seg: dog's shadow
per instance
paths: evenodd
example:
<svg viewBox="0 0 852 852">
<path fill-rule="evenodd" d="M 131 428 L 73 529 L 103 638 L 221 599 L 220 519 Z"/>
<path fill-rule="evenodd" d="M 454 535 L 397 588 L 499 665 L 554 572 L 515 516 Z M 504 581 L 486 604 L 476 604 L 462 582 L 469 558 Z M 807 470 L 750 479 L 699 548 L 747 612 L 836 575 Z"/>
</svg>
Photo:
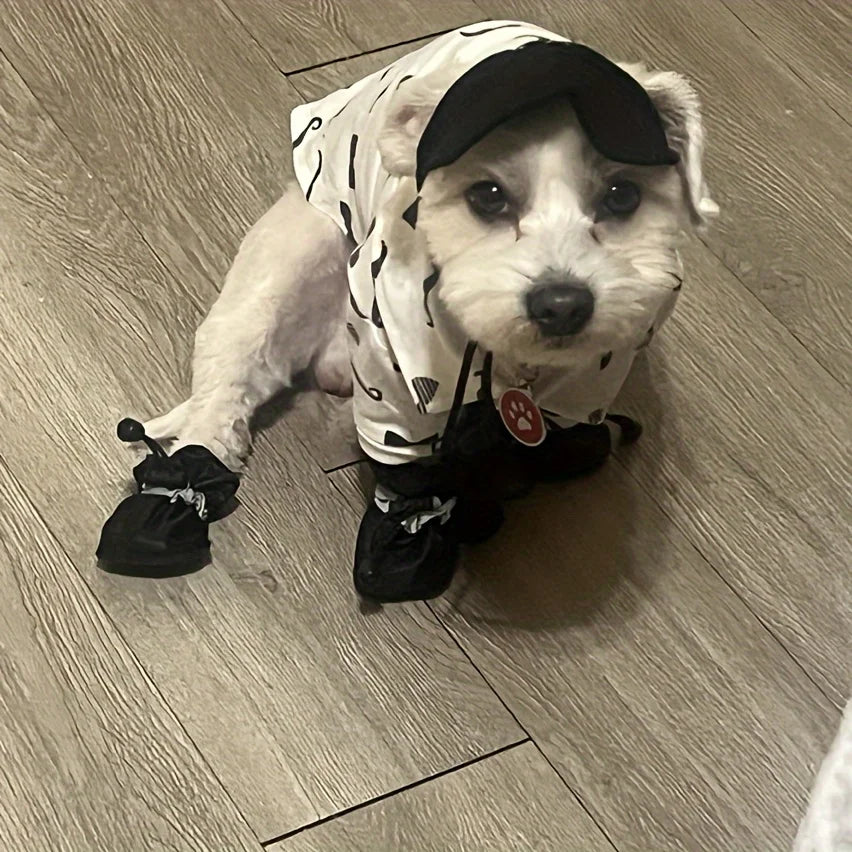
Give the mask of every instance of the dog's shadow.
<svg viewBox="0 0 852 852">
<path fill-rule="evenodd" d="M 617 621 L 627 620 L 649 584 L 659 579 L 660 568 L 654 557 L 662 546 L 660 526 L 642 524 L 636 508 L 646 496 L 620 463 L 612 459 L 595 474 L 558 485 L 538 486 L 533 493 L 506 505 L 506 521 L 497 535 L 486 543 L 465 550 L 460 571 L 440 607 L 450 605 L 468 622 L 526 630 L 548 630 L 587 623 L 597 618 L 602 610 L 614 609 Z M 365 503 L 372 491 L 372 477 L 366 464 L 351 470 L 358 477 Z"/>
<path fill-rule="evenodd" d="M 447 601 L 468 623 L 535 631 L 547 631 L 599 621 L 623 626 L 673 564 L 669 521 L 630 469 L 640 465 L 654 482 L 657 465 L 673 447 L 664 447 L 664 439 L 675 443 L 679 453 L 686 452 L 677 437 L 675 416 L 658 391 L 667 384 L 668 364 L 659 351 L 637 360 L 630 380 L 631 394 L 611 409 L 637 416 L 647 429 L 637 445 L 619 448 L 603 469 L 591 475 L 558 486 L 538 487 L 530 496 L 507 505 L 506 525 L 494 539 L 465 553 L 464 566 L 447 595 Z M 666 429 L 660 427 L 665 417 Z"/>
<path fill-rule="evenodd" d="M 306 372 L 295 377 L 293 385 L 275 396 L 256 411 L 251 424 L 252 433 L 256 436 L 264 435 L 273 442 L 281 429 L 299 437 L 310 450 L 310 454 L 323 471 L 330 471 L 364 457 L 358 445 L 352 417 L 351 398 L 329 395 L 320 390 L 310 374 Z"/>
<path fill-rule="evenodd" d="M 598 621 L 623 626 L 677 561 L 671 558 L 671 523 L 630 470 L 636 466 L 644 469 L 646 483 L 656 479 L 656 467 L 668 452 L 687 453 L 677 435 L 676 415 L 667 403 L 668 363 L 660 350 L 638 359 L 628 383 L 629 395 L 611 409 L 637 416 L 647 429 L 637 445 L 619 448 L 603 469 L 595 474 L 557 486 L 539 487 L 530 496 L 507 505 L 506 525 L 494 539 L 465 553 L 463 568 L 447 595 L 447 601 L 467 622 L 534 631 L 556 630 Z"/>
<path fill-rule="evenodd" d="M 528 630 L 543 630 L 585 623 L 592 620 L 617 597 L 621 608 L 635 604 L 635 596 L 618 594 L 621 586 L 633 578 L 635 555 L 633 551 L 635 484 L 616 463 L 612 461 L 597 474 L 557 486 L 539 487 L 533 494 L 506 506 L 506 522 L 497 537 L 465 553 L 463 568 L 447 596 L 449 602 L 469 622 L 483 621 Z"/>
<path fill-rule="evenodd" d="M 299 399 L 307 393 L 317 389 L 312 377 L 305 371 L 295 376 L 292 385 L 276 394 L 255 411 L 251 423 L 252 434 L 260 434 L 273 428 L 280 420 L 285 419 L 291 414 Z"/>
</svg>

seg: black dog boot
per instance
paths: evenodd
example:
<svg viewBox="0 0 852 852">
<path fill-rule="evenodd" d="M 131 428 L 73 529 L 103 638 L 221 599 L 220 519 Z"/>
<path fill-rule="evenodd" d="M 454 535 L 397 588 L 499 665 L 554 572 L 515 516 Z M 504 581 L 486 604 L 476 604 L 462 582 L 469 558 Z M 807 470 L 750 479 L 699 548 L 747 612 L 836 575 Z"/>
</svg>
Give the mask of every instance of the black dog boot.
<svg viewBox="0 0 852 852">
<path fill-rule="evenodd" d="M 592 473 L 603 465 L 615 445 L 633 443 L 640 437 L 642 429 L 639 423 L 623 415 L 607 415 L 606 422 L 597 425 L 580 424 L 564 429 L 551 429 L 542 444 L 533 448 L 522 448 L 518 451 L 527 459 L 528 468 L 535 479 L 541 482 L 556 482 Z"/>
<path fill-rule="evenodd" d="M 495 499 L 468 492 L 466 478 L 452 462 L 437 461 L 391 465 L 370 462 L 377 481 L 375 500 L 368 508 L 362 520 L 356 544 L 354 578 L 356 590 L 364 597 L 379 602 L 395 602 L 430 599 L 439 596 L 449 587 L 457 567 L 460 545 L 480 543 L 495 534 L 503 522 L 502 506 Z"/>
<path fill-rule="evenodd" d="M 460 545 L 481 543 L 495 534 L 503 522 L 503 512 L 499 502 L 483 499 L 425 497 L 419 498 L 402 497 L 385 491 L 380 486 L 376 500 L 368 507 L 360 525 L 355 552 L 354 583 L 356 590 L 362 597 L 381 603 L 432 599 L 441 595 L 451 584 L 457 566 Z"/>
<path fill-rule="evenodd" d="M 362 520 L 357 539 L 355 554 L 354 579 L 355 588 L 362 597 L 381 603 L 432 599 L 442 594 L 450 585 L 457 565 L 460 541 L 458 525 L 449 521 L 457 500 L 454 496 L 442 501 L 439 497 L 404 497 L 385 491 L 379 486 L 376 499 L 368 508 Z"/>
</svg>

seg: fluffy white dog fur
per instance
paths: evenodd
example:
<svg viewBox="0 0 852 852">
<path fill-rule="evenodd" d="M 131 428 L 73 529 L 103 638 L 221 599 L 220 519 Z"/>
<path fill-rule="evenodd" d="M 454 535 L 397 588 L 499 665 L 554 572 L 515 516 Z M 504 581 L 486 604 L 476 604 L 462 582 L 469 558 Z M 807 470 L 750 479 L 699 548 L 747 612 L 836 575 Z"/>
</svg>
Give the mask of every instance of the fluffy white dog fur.
<svg viewBox="0 0 852 852">
<path fill-rule="evenodd" d="M 624 65 L 652 97 L 662 118 L 670 144 L 682 157 L 677 167 L 629 167 L 606 160 L 594 151 L 566 101 L 525 114 L 499 127 L 450 166 L 431 172 L 423 187 L 418 219 L 442 278 L 436 292 L 471 338 L 480 342 L 502 365 L 557 365 L 569 372 L 617 346 L 644 338 L 651 319 L 643 307 L 643 294 L 671 286 L 678 269 L 677 247 L 682 231 L 700 225 L 716 212 L 702 176 L 703 133 L 697 96 L 687 80 L 671 72 L 648 72 L 641 66 Z M 348 302 L 347 259 L 353 248 L 335 223 L 311 206 L 294 183 L 245 237 L 218 299 L 196 334 L 191 396 L 172 411 L 145 424 L 147 434 L 156 439 L 205 445 L 234 470 L 241 467 L 250 449 L 249 425 L 254 410 L 310 368 L 321 388 L 345 396 L 353 389 L 344 327 Z M 397 91 L 380 144 L 383 163 L 392 174 L 414 175 L 417 141 L 454 72 L 445 69 Z M 596 300 L 593 318 L 580 333 L 569 338 L 545 338 L 525 315 L 524 294 L 544 276 L 579 279 L 590 287 Z M 466 189 L 483 179 L 498 182 L 512 200 L 511 215 L 488 224 L 473 214 L 465 198 Z M 604 191 L 615 177 L 630 179 L 641 187 L 642 204 L 629 218 L 596 220 L 595 212 Z"/>
</svg>

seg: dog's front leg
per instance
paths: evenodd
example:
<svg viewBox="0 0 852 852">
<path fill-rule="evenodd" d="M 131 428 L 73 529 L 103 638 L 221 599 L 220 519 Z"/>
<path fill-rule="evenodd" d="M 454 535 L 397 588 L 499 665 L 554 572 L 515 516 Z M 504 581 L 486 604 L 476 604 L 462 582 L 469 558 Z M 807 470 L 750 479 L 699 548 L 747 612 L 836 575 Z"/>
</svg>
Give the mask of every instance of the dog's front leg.
<svg viewBox="0 0 852 852">
<path fill-rule="evenodd" d="M 443 593 L 450 584 L 457 565 L 460 544 L 477 544 L 493 536 L 504 521 L 501 504 L 491 496 L 481 494 L 470 480 L 470 471 L 466 464 L 433 458 L 428 460 L 392 465 L 370 462 L 376 481 L 375 498 L 369 503 L 359 529 L 355 555 L 354 580 L 356 589 L 364 598 L 381 603 L 431 599 Z"/>
<path fill-rule="evenodd" d="M 240 469 L 250 449 L 250 418 L 258 407 L 292 382 L 293 377 L 332 350 L 342 330 L 345 301 L 345 260 L 350 249 L 336 224 L 308 204 L 294 186 L 258 222 L 244 239 L 219 297 L 196 333 L 191 397 L 170 412 L 145 424 L 146 433 L 157 440 L 173 440 L 176 448 L 190 443 L 206 446 L 232 469 Z"/>
</svg>

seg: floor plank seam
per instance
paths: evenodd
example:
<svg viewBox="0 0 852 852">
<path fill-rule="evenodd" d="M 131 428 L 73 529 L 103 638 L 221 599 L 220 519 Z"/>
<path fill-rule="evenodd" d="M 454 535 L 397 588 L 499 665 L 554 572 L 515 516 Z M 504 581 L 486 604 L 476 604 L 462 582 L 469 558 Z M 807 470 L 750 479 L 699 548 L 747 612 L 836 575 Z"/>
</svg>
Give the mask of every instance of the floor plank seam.
<svg viewBox="0 0 852 852">
<path fill-rule="evenodd" d="M 686 541 L 699 557 L 742 604 L 755 621 L 762 627 L 803 674 L 830 706 L 836 709 L 838 713 L 842 712 L 843 706 L 834 701 L 798 658 L 791 652 L 784 642 L 764 620 L 759 616 L 733 584 L 704 552 L 701 548 L 671 515 L 652 492 L 643 488 L 639 480 L 628 467 L 623 460 L 615 456 L 616 461 L 622 469 L 639 487 Z"/>
<path fill-rule="evenodd" d="M 787 60 L 784 56 L 777 53 L 770 43 L 766 41 L 744 20 L 737 13 L 733 7 L 729 5 L 729 0 L 721 0 L 722 4 L 733 17 L 759 42 L 765 53 L 773 57 L 778 61 L 810 91 L 812 86 Z M 829 102 L 819 94 L 822 104 L 847 125 L 852 125 L 852 123 Z"/>
<path fill-rule="evenodd" d="M 243 20 L 234 10 L 227 0 L 220 0 L 222 7 L 227 11 L 237 24 L 245 33 L 271 65 L 277 72 L 286 75 L 286 72 L 278 65 L 273 56 L 261 42 L 256 37 Z"/>
<path fill-rule="evenodd" d="M 177 287 L 179 291 L 199 311 L 199 317 L 203 316 L 207 309 L 197 303 L 192 292 L 184 289 L 180 284 L 180 276 L 170 268 L 157 252 L 133 219 L 114 195 L 108 183 L 98 174 L 72 140 L 52 113 L 34 91 L 27 80 L 8 55 L 0 47 L 0 56 L 6 60 L 21 80 L 35 102 L 59 135 L 78 159 L 85 167 L 88 175 L 101 186 L 106 196 L 114 205 L 149 251 L 156 262 Z M 215 281 L 210 282 L 218 290 Z"/>
<path fill-rule="evenodd" d="M 351 806 L 282 834 L 261 842 L 261 846 L 268 847 L 314 828 L 393 797 L 399 794 L 419 787 L 524 745 L 532 741 L 528 735 L 521 739 L 427 776 L 400 787 Z"/>
<path fill-rule="evenodd" d="M 527 728 L 493 685 L 485 674 L 476 663 L 453 631 L 445 622 L 440 615 L 430 603 L 426 602 L 427 607 L 471 666 L 476 670 L 484 682 L 505 710 L 523 732 L 577 803 L 592 821 L 613 849 L 618 849 L 610 835 L 597 818 L 588 808 L 578 793 L 568 782 L 549 758 Z"/>
<path fill-rule="evenodd" d="M 725 259 L 721 254 L 714 250 L 707 237 L 699 236 L 698 238 L 701 243 L 735 279 L 744 289 L 746 293 L 752 297 L 784 330 L 833 381 L 837 383 L 841 391 L 848 395 L 852 393 L 841 377 L 835 374 L 782 319 L 775 314 L 772 310 L 749 285 L 745 282 L 741 276 Z"/>
<path fill-rule="evenodd" d="M 153 676 L 136 653 L 120 626 L 111 616 L 102 603 L 86 577 L 70 554 L 61 540 L 54 532 L 39 508 L 4 457 L 0 453 L 0 463 L 46 531 L 78 576 L 82 585 L 90 596 L 90 601 L 116 633 L 149 688 L 172 719 L 174 723 L 183 733 L 196 752 L 197 758 L 210 774 L 247 828 L 250 833 L 260 844 L 260 839 L 243 812 L 197 742 L 192 736 L 170 703 L 160 689 Z"/>
<path fill-rule="evenodd" d="M 322 468 L 323 472 L 328 475 L 345 470 L 349 468 L 354 467 L 366 461 L 366 457 L 359 457 L 359 458 L 333 466 L 329 468 Z"/>
<path fill-rule="evenodd" d="M 331 476 L 330 473 L 326 475 L 328 481 L 336 492 L 338 497 L 342 499 L 344 503 L 348 503 L 348 498 L 347 494 L 342 487 L 338 484 L 337 477 Z M 339 470 L 344 470 L 351 467 L 355 467 L 361 463 L 361 459 L 350 464 L 344 465 Z M 370 498 L 362 494 L 364 502 L 364 508 L 366 508 Z"/>
<path fill-rule="evenodd" d="M 547 764 L 571 794 L 579 806 L 593 822 L 601 834 L 612 848 L 616 852 L 620 852 L 619 848 L 612 837 L 592 811 L 577 791 L 573 788 L 561 774 L 558 769 L 536 740 L 531 738 L 531 743 L 541 757 Z"/>
<path fill-rule="evenodd" d="M 360 52 L 317 63 L 290 71 L 286 71 L 278 66 L 280 71 L 288 78 L 304 73 L 327 67 L 331 65 L 378 53 L 398 47 L 404 46 L 428 39 L 433 39 L 458 29 L 455 27 L 428 33 L 390 44 L 383 45 Z"/>
</svg>

